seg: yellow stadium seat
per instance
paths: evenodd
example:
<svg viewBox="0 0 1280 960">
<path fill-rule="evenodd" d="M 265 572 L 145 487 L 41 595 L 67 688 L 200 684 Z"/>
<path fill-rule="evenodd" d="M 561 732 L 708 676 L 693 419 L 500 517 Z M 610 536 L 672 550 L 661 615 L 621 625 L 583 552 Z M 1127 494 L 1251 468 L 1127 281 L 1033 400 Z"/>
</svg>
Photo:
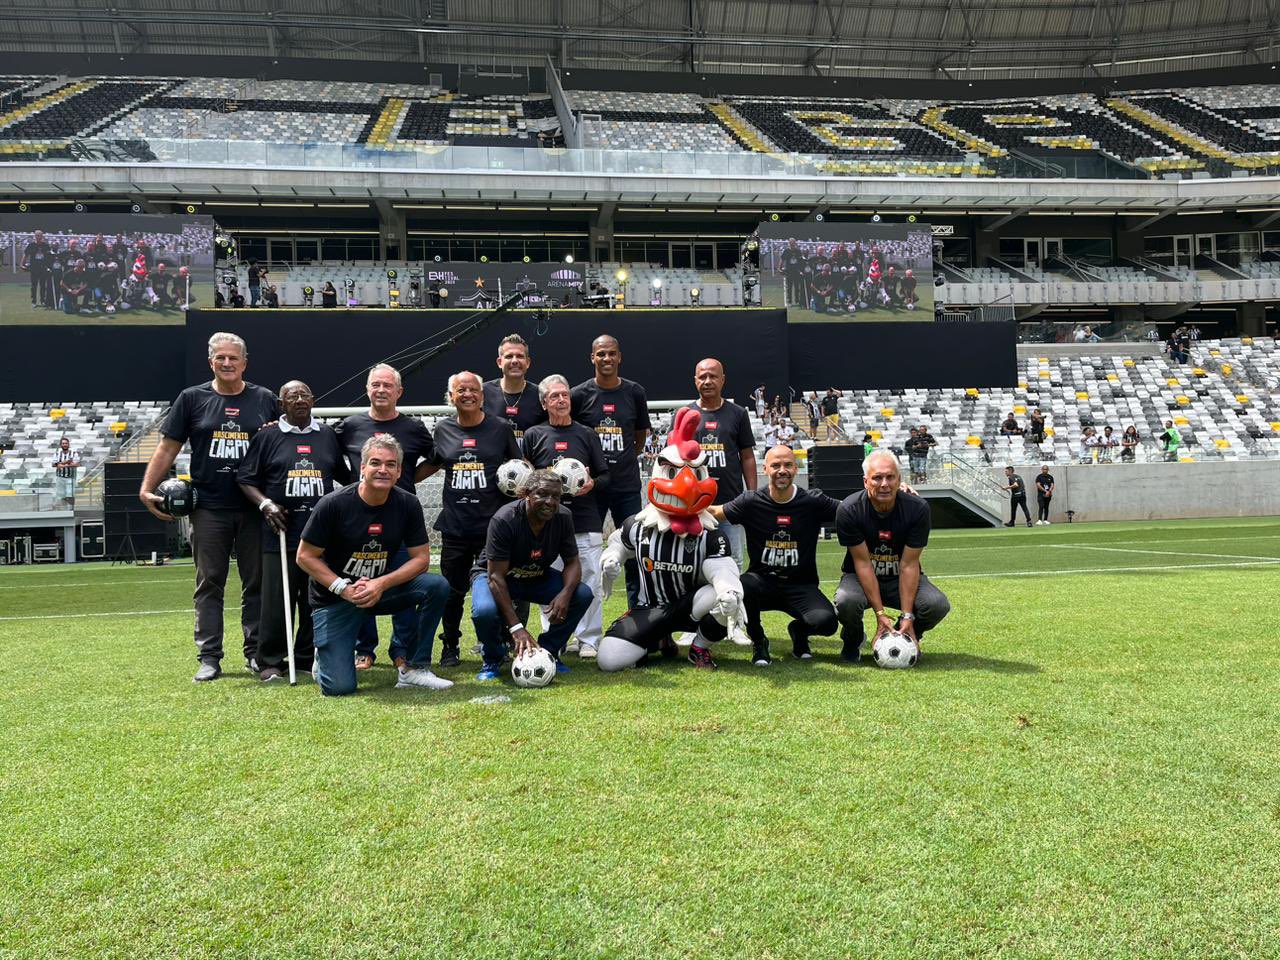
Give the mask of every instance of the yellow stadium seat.
<svg viewBox="0 0 1280 960">
<path fill-rule="evenodd" d="M 1167 385 L 1174 386 L 1179 385 L 1179 379 L 1172 377 L 1167 379 Z"/>
<path fill-rule="evenodd" d="M 17 491 L 12 489 L 5 489 L 0 491 L 0 496 L 12 496 L 16 495 Z"/>
<path fill-rule="evenodd" d="M 1229 376 L 1232 372 L 1232 368 L 1230 364 L 1222 364 L 1221 371 L 1224 376 Z"/>
<path fill-rule="evenodd" d="M 975 397 L 979 397 L 979 391 L 975 388 L 967 388 L 965 392 L 967 396 Z"/>
<path fill-rule="evenodd" d="M 1050 361 L 1048 357 L 1039 357 L 1038 359 L 1040 364 L 1046 364 Z"/>
<path fill-rule="evenodd" d="M 112 422 L 109 428 L 113 433 L 122 433 L 127 427 L 127 423 L 122 421 Z"/>
<path fill-rule="evenodd" d="M 1018 415 L 1024 415 L 1028 412 L 1026 406 L 1022 405 L 1016 405 L 1013 412 Z"/>
<path fill-rule="evenodd" d="M 1185 417 L 1179 416 L 1174 418 L 1173 422 L 1178 426 L 1189 426 L 1189 420 Z"/>
<path fill-rule="evenodd" d="M 1053 427 L 1046 427 L 1045 432 L 1046 436 L 1055 436 L 1055 431 Z"/>
<path fill-rule="evenodd" d="M 1075 393 L 1076 399 L 1084 400 L 1089 399 L 1089 394 L 1084 391 L 1078 391 Z"/>
<path fill-rule="evenodd" d="M 1049 378 L 1051 375 L 1049 371 L 1045 370 L 1041 370 L 1037 375 L 1041 378 Z"/>
<path fill-rule="evenodd" d="M 1113 373 L 1107 375 L 1106 379 L 1111 382 L 1118 382 L 1118 375 Z"/>
<path fill-rule="evenodd" d="M 1018 381 L 1018 389 L 1027 389 L 1027 381 Z"/>
<path fill-rule="evenodd" d="M 1280 432 L 1280 422 L 1271 422 L 1270 425 L 1274 432 Z"/>
<path fill-rule="evenodd" d="M 1216 447 L 1221 449 L 1225 449 L 1230 447 L 1230 443 L 1225 439 L 1215 439 L 1214 443 Z"/>
<path fill-rule="evenodd" d="M 1194 458 L 1190 457 L 1180 457 L 1179 462 L 1189 463 L 1194 462 Z"/>
<path fill-rule="evenodd" d="M 1216 357 L 1222 356 L 1221 355 L 1220 351 L 1216 349 L 1210 349 L 1210 355 Z"/>
<path fill-rule="evenodd" d="M 1177 395 L 1176 400 L 1177 404 L 1181 406 L 1187 406 L 1190 402 L 1189 398 L 1184 395 Z"/>
<path fill-rule="evenodd" d="M 1251 345 L 1254 343 L 1253 338 L 1249 337 L 1243 337 L 1240 342 L 1244 345 Z"/>
<path fill-rule="evenodd" d="M 982 441 L 980 437 L 971 435 L 966 438 L 967 445 L 976 447 L 980 445 Z"/>
<path fill-rule="evenodd" d="M 894 415 L 894 409 L 886 407 L 881 409 L 880 413 L 882 417 L 888 418 L 892 418 Z"/>
<path fill-rule="evenodd" d="M 872 430 L 868 432 L 870 433 L 874 441 L 878 442 L 882 439 L 883 435 L 881 431 L 877 430 Z"/>
<path fill-rule="evenodd" d="M 1135 366 L 1134 361 L 1130 359 L 1123 360 L 1123 366 L 1128 367 L 1126 368 L 1131 368 Z"/>
<path fill-rule="evenodd" d="M 51 419 L 59 419 L 65 417 L 66 413 L 65 409 L 59 408 L 50 409 L 49 415 Z"/>
<path fill-rule="evenodd" d="M 1207 376 L 1206 371 L 1202 368 L 1197 367 L 1192 370 L 1193 375 L 1200 377 Z"/>
<path fill-rule="evenodd" d="M 1247 395 L 1240 394 L 1236 396 L 1237 402 L 1241 404 L 1248 404 L 1250 401 Z"/>
</svg>

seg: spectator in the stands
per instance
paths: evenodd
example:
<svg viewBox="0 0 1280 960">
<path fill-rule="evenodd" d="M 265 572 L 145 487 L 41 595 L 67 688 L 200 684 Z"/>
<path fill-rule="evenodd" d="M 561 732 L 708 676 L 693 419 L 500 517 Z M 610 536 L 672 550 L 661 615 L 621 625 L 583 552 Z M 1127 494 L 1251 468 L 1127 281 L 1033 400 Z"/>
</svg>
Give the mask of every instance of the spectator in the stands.
<svg viewBox="0 0 1280 960">
<path fill-rule="evenodd" d="M 260 295 L 261 278 L 257 259 L 254 259 L 249 262 L 248 273 L 249 307 L 255 307 L 259 305 Z"/>
<path fill-rule="evenodd" d="M 244 296 L 239 291 L 237 286 L 233 285 L 228 289 L 227 302 L 228 306 L 234 308 L 244 308 L 246 304 Z"/>
<path fill-rule="evenodd" d="M 1080 455 L 1081 463 L 1090 464 L 1094 462 L 1100 443 L 1096 429 L 1091 426 L 1086 426 L 1083 432 L 1080 443 Z"/>
<path fill-rule="evenodd" d="M 320 291 L 323 308 L 336 308 L 338 293 L 331 280 L 326 280 Z"/>
<path fill-rule="evenodd" d="M 261 301 L 263 306 L 269 308 L 277 308 L 280 306 L 278 294 L 276 286 L 272 284 L 268 284 L 262 292 Z"/>
<path fill-rule="evenodd" d="M 1013 412 L 1010 411 L 1001 426 L 1000 430 L 1001 436 L 1020 436 L 1024 434 L 1024 430 L 1019 425 L 1016 420 Z"/>
<path fill-rule="evenodd" d="M 1135 426 L 1131 424 L 1125 430 L 1121 438 L 1121 453 L 1120 457 L 1122 462 L 1134 462 L 1136 458 L 1136 450 L 1140 444 L 1140 438 Z"/>
<path fill-rule="evenodd" d="M 816 391 L 812 391 L 805 403 L 809 419 L 810 436 L 816 437 L 818 424 L 821 416 L 819 402 Z"/>
<path fill-rule="evenodd" d="M 1029 439 L 1034 443 L 1038 445 L 1044 442 L 1045 436 L 1045 417 L 1038 407 L 1030 414 L 1028 431 Z"/>
<path fill-rule="evenodd" d="M 1099 463 L 1113 463 L 1113 450 L 1120 445 L 1120 438 L 1115 436 L 1112 425 L 1105 425 L 1102 436 L 1099 439 Z"/>
</svg>

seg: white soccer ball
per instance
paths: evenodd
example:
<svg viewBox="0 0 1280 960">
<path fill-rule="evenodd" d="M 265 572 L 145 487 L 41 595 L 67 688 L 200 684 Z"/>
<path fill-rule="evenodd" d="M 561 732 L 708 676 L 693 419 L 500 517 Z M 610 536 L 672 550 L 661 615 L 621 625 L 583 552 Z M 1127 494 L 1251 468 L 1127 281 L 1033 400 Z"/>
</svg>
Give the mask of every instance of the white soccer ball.
<svg viewBox="0 0 1280 960">
<path fill-rule="evenodd" d="M 589 481 L 589 472 L 586 466 L 579 460 L 575 458 L 563 458 L 552 466 L 552 470 L 560 477 L 564 485 L 564 493 L 571 496 L 575 496 L 579 494 Z"/>
<path fill-rule="evenodd" d="M 513 459 L 502 464 L 497 470 L 497 484 L 500 491 L 508 497 L 515 497 L 519 495 L 520 488 L 532 474 L 533 468 L 523 460 Z"/>
<path fill-rule="evenodd" d="M 104 309 L 107 314 L 112 314 L 116 313 L 116 307 L 112 304 L 106 304 Z"/>
<path fill-rule="evenodd" d="M 914 310 L 915 308 L 915 303 L 911 302 L 910 302 L 906 304 L 906 308 L 909 310 Z"/>
<path fill-rule="evenodd" d="M 556 662 L 550 652 L 540 646 L 523 653 L 514 659 L 512 666 L 512 677 L 517 686 L 528 688 L 544 687 L 550 684 L 556 675 Z"/>
<path fill-rule="evenodd" d="M 873 657 L 878 666 L 889 669 L 905 669 L 915 665 L 919 657 L 919 650 L 915 641 L 904 633 L 892 631 L 880 636 L 873 644 Z"/>
</svg>

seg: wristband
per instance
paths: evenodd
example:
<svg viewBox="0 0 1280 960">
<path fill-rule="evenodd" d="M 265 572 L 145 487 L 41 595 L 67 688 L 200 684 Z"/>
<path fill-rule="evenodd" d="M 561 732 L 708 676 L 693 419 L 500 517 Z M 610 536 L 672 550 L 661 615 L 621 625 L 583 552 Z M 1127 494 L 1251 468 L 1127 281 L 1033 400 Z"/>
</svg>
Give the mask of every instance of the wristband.
<svg viewBox="0 0 1280 960">
<path fill-rule="evenodd" d="M 264 513 L 268 506 L 275 506 L 274 502 L 269 499 L 265 498 L 259 503 L 258 507 L 259 511 Z"/>
<path fill-rule="evenodd" d="M 508 628 L 510 635 L 514 636 L 517 632 L 522 631 L 526 629 L 525 625 L 521 623 L 514 624 Z"/>
<path fill-rule="evenodd" d="M 882 609 L 874 610 L 873 612 L 874 616 L 879 617 L 884 616 L 885 612 L 883 608 Z"/>
<path fill-rule="evenodd" d="M 351 581 L 342 577 L 337 577 L 329 586 L 328 590 L 340 597 L 351 584 Z"/>
</svg>

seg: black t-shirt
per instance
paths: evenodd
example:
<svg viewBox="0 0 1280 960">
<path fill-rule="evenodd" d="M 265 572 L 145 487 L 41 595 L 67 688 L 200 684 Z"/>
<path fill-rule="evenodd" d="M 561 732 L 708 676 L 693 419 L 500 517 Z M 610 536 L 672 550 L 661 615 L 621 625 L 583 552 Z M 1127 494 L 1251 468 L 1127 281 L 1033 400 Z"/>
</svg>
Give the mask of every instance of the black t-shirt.
<svg viewBox="0 0 1280 960">
<path fill-rule="evenodd" d="M 538 388 L 533 384 L 527 382 L 522 393 L 518 395 L 507 394 L 503 391 L 500 378 L 483 383 L 483 407 L 485 414 L 509 422 L 518 441 L 531 426 L 547 421 L 547 414 L 541 404 L 538 393 Z"/>
<path fill-rule="evenodd" d="M 295 551 L 310 513 L 321 497 L 332 490 L 334 481 L 345 484 L 352 480 L 348 465 L 335 432 L 328 426 L 304 433 L 282 431 L 278 423 L 259 431 L 253 438 L 248 451 L 237 470 L 237 482 L 254 487 L 287 511 L 287 551 Z M 263 550 L 267 553 L 279 553 L 278 536 L 263 519 Z"/>
<path fill-rule="evenodd" d="M 607 489 L 609 470 L 597 433 L 580 423 L 573 422 L 564 426 L 554 426 L 549 423 L 541 423 L 527 430 L 522 438 L 523 456 L 536 468 L 550 467 L 564 458 L 577 459 L 586 466 L 590 475 L 597 480 L 597 486 L 583 496 L 563 498 L 572 515 L 575 531 L 579 533 L 597 533 L 602 531 L 602 521 L 597 505 L 597 490 Z"/>
<path fill-rule="evenodd" d="M 824 416 L 832 416 L 838 413 L 838 407 L 839 397 L 836 395 L 829 395 L 823 397 L 820 401 L 820 408 Z"/>
<path fill-rule="evenodd" d="M 567 562 L 578 555 L 573 521 L 569 509 L 562 505 L 536 536 L 528 522 L 526 500 L 516 500 L 500 508 L 489 521 L 486 543 L 472 569 L 472 577 L 486 573 L 488 560 L 509 561 L 508 577 L 524 580 L 540 578 L 545 575 L 558 557 Z"/>
<path fill-rule="evenodd" d="M 161 427 L 164 436 L 180 443 L 191 442 L 191 473 L 195 507 L 203 509 L 243 509 L 250 506 L 237 485 L 236 475 L 240 462 L 248 451 L 251 439 L 265 423 L 277 419 L 279 410 L 277 398 L 266 388 L 246 382 L 240 394 L 228 396 L 217 393 L 209 383 L 187 388 L 176 399 Z"/>
<path fill-rule="evenodd" d="M 33 240 L 26 245 L 23 251 L 23 257 L 31 271 L 44 271 L 48 269 L 51 253 L 50 246 L 47 242 L 37 243 Z"/>
<path fill-rule="evenodd" d="M 336 290 L 331 291 L 321 290 L 322 308 L 335 308 L 337 305 L 337 294 Z"/>
<path fill-rule="evenodd" d="M 1048 495 L 1050 487 L 1052 487 L 1055 481 L 1052 474 L 1042 474 L 1037 474 L 1035 483 L 1040 494 Z"/>
<path fill-rule="evenodd" d="M 744 492 L 724 507 L 726 521 L 745 528 L 750 572 L 771 577 L 788 584 L 819 584 L 816 557 L 817 540 L 823 525 L 836 517 L 841 502 L 819 492 L 793 487 L 794 495 L 788 503 L 777 503 L 770 495 L 768 488 Z"/>
<path fill-rule="evenodd" d="M 359 495 L 359 484 L 355 483 L 322 497 L 312 510 L 300 538 L 313 546 L 323 548 L 323 560 L 336 575 L 355 581 L 361 577 L 374 579 L 388 573 L 389 558 L 403 546 L 410 548 L 429 543 L 422 510 L 416 496 L 397 487 L 392 489 L 386 502 L 378 506 L 369 505 Z M 313 605 L 324 606 L 346 601 L 330 592 L 327 584 L 319 584 L 313 578 L 308 591 Z"/>
<path fill-rule="evenodd" d="M 1011 498 L 1025 497 L 1026 493 L 1025 483 L 1020 475 L 1015 474 L 1012 476 L 1008 477 L 1008 485 L 1012 488 L 1010 491 Z"/>
<path fill-rule="evenodd" d="M 746 409 L 726 399 L 718 409 L 708 412 L 696 401 L 688 405 L 700 413 L 701 421 L 695 436 L 707 456 L 706 463 L 710 476 L 717 480 L 718 490 L 714 504 L 726 504 L 745 490 L 740 450 L 754 448 L 755 440 Z"/>
<path fill-rule="evenodd" d="M 870 553 L 873 569 L 878 579 L 888 581 L 896 580 L 900 574 L 900 561 L 904 547 L 924 549 L 927 544 L 931 526 L 930 510 L 926 502 L 918 496 L 899 491 L 890 513 L 881 514 L 875 509 L 865 491 L 859 491 L 844 499 L 836 515 L 836 526 L 839 543 L 846 547 L 866 543 Z M 842 566 L 842 573 L 854 572 L 852 557 L 846 552 Z"/>
<path fill-rule="evenodd" d="M 577 385 L 571 392 L 573 418 L 596 431 L 600 439 L 605 458 L 610 467 L 612 489 L 617 492 L 635 492 L 641 489 L 635 434 L 636 430 L 651 430 L 646 396 L 643 386 L 620 377 L 619 387 L 604 390 L 592 379 Z"/>
<path fill-rule="evenodd" d="M 441 510 L 434 525 L 435 529 L 451 536 L 473 539 L 482 537 L 490 519 L 500 507 L 510 501 L 497 489 L 496 476 L 498 467 L 508 460 L 520 458 L 520 451 L 511 427 L 504 419 L 486 416 L 477 426 L 463 427 L 453 418 L 440 421 L 435 430 L 435 447 L 429 462 L 443 467 L 445 476 Z"/>
<path fill-rule="evenodd" d="M 411 493 L 415 492 L 414 472 L 421 461 L 431 461 L 434 445 L 431 432 L 419 417 L 401 414 L 390 420 L 374 420 L 367 412 L 347 417 L 336 429 L 340 443 L 347 457 L 352 476 L 358 478 L 360 470 L 361 448 L 370 437 L 378 433 L 387 433 L 395 437 L 404 451 L 404 460 L 397 486 Z"/>
<path fill-rule="evenodd" d="M 906 442 L 905 447 L 909 456 L 922 457 L 927 457 L 929 453 L 929 446 L 928 441 L 917 436 L 909 438 Z"/>
</svg>

